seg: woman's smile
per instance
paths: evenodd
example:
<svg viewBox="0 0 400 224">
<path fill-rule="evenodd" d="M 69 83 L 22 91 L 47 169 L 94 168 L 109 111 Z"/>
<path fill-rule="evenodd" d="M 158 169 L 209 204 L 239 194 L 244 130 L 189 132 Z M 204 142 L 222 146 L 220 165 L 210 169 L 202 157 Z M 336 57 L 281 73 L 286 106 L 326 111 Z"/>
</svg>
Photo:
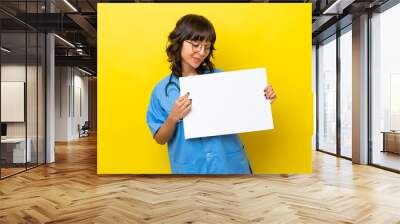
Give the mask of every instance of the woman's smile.
<svg viewBox="0 0 400 224">
<path fill-rule="evenodd" d="M 202 61 L 202 59 L 194 57 L 192 57 L 193 62 L 197 64 L 200 64 Z"/>
</svg>

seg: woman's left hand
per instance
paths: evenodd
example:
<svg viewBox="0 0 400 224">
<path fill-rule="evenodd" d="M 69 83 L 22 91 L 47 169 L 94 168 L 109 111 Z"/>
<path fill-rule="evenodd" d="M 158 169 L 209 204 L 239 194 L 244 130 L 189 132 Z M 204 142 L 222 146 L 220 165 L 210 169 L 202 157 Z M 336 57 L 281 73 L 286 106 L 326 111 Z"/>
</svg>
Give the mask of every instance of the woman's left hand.
<svg viewBox="0 0 400 224">
<path fill-rule="evenodd" d="M 266 99 L 270 100 L 271 103 L 275 101 L 276 99 L 276 94 L 273 89 L 271 85 L 267 85 L 267 86 L 264 90 L 264 95 L 266 98 Z"/>
</svg>

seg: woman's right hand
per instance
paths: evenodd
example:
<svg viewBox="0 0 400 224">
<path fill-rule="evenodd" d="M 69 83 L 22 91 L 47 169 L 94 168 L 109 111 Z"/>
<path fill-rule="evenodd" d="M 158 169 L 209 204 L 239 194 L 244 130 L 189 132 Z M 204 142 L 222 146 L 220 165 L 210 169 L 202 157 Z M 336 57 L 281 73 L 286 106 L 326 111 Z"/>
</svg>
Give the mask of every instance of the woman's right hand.
<svg viewBox="0 0 400 224">
<path fill-rule="evenodd" d="M 185 95 L 177 99 L 173 107 L 169 116 L 173 121 L 177 122 L 182 119 L 188 114 L 191 109 L 191 99 L 188 99 L 189 93 L 186 93 Z"/>
</svg>

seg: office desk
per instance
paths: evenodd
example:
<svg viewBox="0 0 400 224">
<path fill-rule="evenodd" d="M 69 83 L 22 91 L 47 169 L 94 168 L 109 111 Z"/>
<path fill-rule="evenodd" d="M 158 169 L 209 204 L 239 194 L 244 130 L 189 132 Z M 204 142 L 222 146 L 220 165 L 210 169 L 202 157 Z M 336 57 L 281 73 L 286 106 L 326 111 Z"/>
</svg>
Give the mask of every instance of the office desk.
<svg viewBox="0 0 400 224">
<path fill-rule="evenodd" d="M 383 133 L 383 148 L 382 152 L 390 152 L 400 154 L 400 132 L 398 131 L 392 132 L 394 131 L 384 131 L 380 133 Z"/>
<path fill-rule="evenodd" d="M 5 163 L 20 163 L 31 162 L 31 148 L 32 142 L 30 138 L 27 138 L 27 149 L 25 154 L 25 138 L 7 138 L 5 139 L 1 139 L 1 159 L 5 159 Z"/>
</svg>

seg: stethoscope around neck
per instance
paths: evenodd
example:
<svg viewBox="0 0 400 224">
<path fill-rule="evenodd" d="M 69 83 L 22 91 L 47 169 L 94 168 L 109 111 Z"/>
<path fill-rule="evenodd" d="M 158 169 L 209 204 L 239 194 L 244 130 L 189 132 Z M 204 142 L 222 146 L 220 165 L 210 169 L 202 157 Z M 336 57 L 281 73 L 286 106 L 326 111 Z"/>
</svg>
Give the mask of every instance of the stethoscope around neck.
<svg viewBox="0 0 400 224">
<path fill-rule="evenodd" d="M 172 88 L 170 87 L 175 86 L 178 90 L 178 92 L 180 92 L 180 88 L 178 84 L 177 83 L 172 81 L 173 74 L 171 74 L 169 78 L 169 80 L 166 86 L 165 87 L 165 96 L 168 98 L 169 97 L 168 92 L 168 88 Z"/>
<path fill-rule="evenodd" d="M 180 88 L 178 84 L 172 81 L 172 79 L 174 75 L 175 74 L 171 74 L 169 78 L 169 80 L 166 86 L 165 87 L 165 95 L 168 99 L 168 96 L 169 98 L 168 91 L 169 86 L 175 86 L 178 90 L 178 92 L 180 92 Z M 204 73 L 199 73 L 202 74 Z"/>
</svg>

